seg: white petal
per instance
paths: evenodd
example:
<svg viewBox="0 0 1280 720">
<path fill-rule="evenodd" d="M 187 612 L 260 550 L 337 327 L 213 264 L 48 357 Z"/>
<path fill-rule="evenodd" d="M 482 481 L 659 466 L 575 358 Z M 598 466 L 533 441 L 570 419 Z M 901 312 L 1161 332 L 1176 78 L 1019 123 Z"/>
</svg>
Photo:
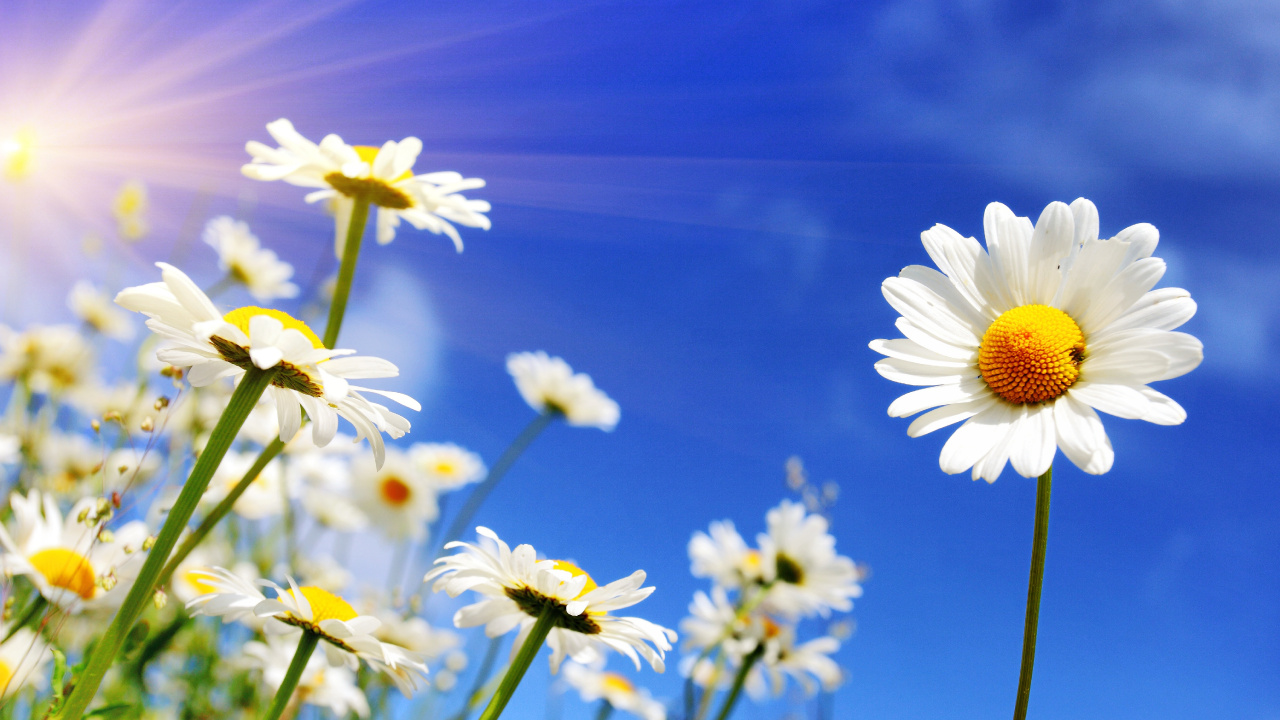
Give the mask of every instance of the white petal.
<svg viewBox="0 0 1280 720">
<path fill-rule="evenodd" d="M 971 358 L 961 360 L 945 356 L 934 352 L 909 339 L 901 338 L 889 340 L 880 339 L 871 341 L 869 347 L 880 354 L 912 362 L 939 367 L 954 368 L 971 368 L 976 367 L 976 354 Z"/>
<path fill-rule="evenodd" d="M 875 363 L 874 367 L 884 378 L 897 382 L 910 385 L 928 386 L 942 384 L 953 384 L 975 376 L 976 372 L 972 367 L 960 368 L 941 367 L 910 362 L 896 358 L 886 358 Z"/>
<path fill-rule="evenodd" d="M 1026 415 L 1017 427 L 1010 451 L 1010 460 L 1015 470 L 1024 477 L 1038 477 L 1050 468 L 1056 449 L 1056 432 L 1053 414 L 1053 404 L 1027 406 Z"/>
<path fill-rule="evenodd" d="M 911 437 L 919 437 L 973 416 L 985 410 L 999 400 L 993 395 L 968 402 L 951 404 L 931 410 L 915 419 L 908 428 L 907 434 Z"/>
<path fill-rule="evenodd" d="M 1030 246 L 1033 229 L 1026 218 L 1019 218 L 1006 206 L 996 201 L 988 205 L 984 214 L 984 225 L 987 249 L 997 272 L 1004 277 L 1010 292 L 1010 300 L 1017 306 L 1028 304 L 1028 270 L 1030 255 Z M 1010 308 L 996 308 L 1002 312 Z"/>
<path fill-rule="evenodd" d="M 1141 419 L 1160 425 L 1178 425 L 1185 421 L 1187 415 L 1185 410 L 1176 401 L 1149 387 L 1143 386 L 1138 389 L 1150 402 L 1147 413 Z"/>
<path fill-rule="evenodd" d="M 1067 394 L 1097 410 L 1126 419 L 1141 419 L 1149 410 L 1149 400 L 1133 386 L 1116 384 L 1093 383 L 1086 381 L 1077 381 L 1067 392 Z"/>
<path fill-rule="evenodd" d="M 929 289 L 915 281 L 903 278 L 887 278 L 882 284 L 882 293 L 891 306 L 910 322 L 942 340 L 954 345 L 966 345 L 975 347 L 980 343 L 981 329 L 962 319 L 949 307 L 945 300 Z"/>
<path fill-rule="evenodd" d="M 942 405 L 966 402 L 990 395 L 990 391 L 985 382 L 980 379 L 971 379 L 954 384 L 940 385 L 910 392 L 897 398 L 888 408 L 888 414 L 892 417 L 908 417 L 924 410 Z"/>
<path fill-rule="evenodd" d="M 1036 223 L 1030 246 L 1027 299 L 1030 303 L 1047 304 L 1052 302 L 1061 281 L 1060 265 L 1070 252 L 1073 238 L 1074 224 L 1070 208 L 1062 202 L 1052 202 L 1044 210 Z"/>
<path fill-rule="evenodd" d="M 946 441 L 940 455 L 940 468 L 948 474 L 955 474 L 969 469 L 981 458 L 988 454 L 995 445 L 1000 442 L 1009 431 L 1013 417 L 1012 406 L 1006 403 L 997 402 L 968 420 Z"/>
<path fill-rule="evenodd" d="M 1091 407 L 1075 399 L 1068 393 L 1053 404 L 1057 443 L 1066 457 L 1082 470 L 1091 474 L 1101 474 L 1107 472 L 1112 466 L 1114 455 L 1101 420 Z"/>
<path fill-rule="evenodd" d="M 1160 288 L 1147 293 L 1127 311 L 1090 340 L 1101 339 L 1113 332 L 1141 328 L 1146 328 L 1162 330 L 1174 330 L 1193 317 L 1197 309 L 1197 305 L 1186 290 L 1179 288 Z"/>
</svg>

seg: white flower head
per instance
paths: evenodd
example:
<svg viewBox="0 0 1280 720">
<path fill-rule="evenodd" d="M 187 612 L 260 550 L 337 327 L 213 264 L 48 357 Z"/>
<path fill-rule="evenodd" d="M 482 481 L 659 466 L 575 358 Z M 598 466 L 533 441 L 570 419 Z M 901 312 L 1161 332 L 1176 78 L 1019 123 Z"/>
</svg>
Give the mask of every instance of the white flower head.
<svg viewBox="0 0 1280 720">
<path fill-rule="evenodd" d="M 964 421 L 943 447 L 939 465 L 947 474 L 972 469 L 972 477 L 994 482 L 1008 462 L 1023 477 L 1039 476 L 1049 469 L 1058 448 L 1083 471 L 1098 475 L 1111 469 L 1115 453 L 1096 411 L 1166 425 L 1180 424 L 1186 417 L 1183 408 L 1148 384 L 1184 375 L 1202 362 L 1202 344 L 1191 335 L 1173 331 L 1193 316 L 1197 304 L 1180 288 L 1153 289 L 1165 272 L 1165 262 L 1153 256 L 1159 232 L 1149 224 L 1132 225 L 1109 240 L 1098 239 L 1098 214 L 1092 202 L 1080 197 L 1070 205 L 1051 202 L 1034 225 L 997 202 L 988 205 L 984 219 L 986 247 L 940 224 L 921 234 L 924 246 L 939 269 L 913 265 L 881 285 L 887 301 L 902 315 L 896 323 L 905 338 L 873 341 L 870 348 L 888 357 L 876 363 L 877 372 L 890 380 L 923 387 L 898 398 L 889 406 L 889 415 L 903 418 L 936 407 L 912 421 L 907 434 L 914 437 Z"/>
<path fill-rule="evenodd" d="M 570 661 L 564 666 L 563 675 L 568 684 L 577 690 L 582 700 L 588 704 L 603 699 L 616 709 L 628 712 L 645 720 L 666 720 L 666 708 L 662 703 L 655 700 L 646 688 L 637 688 L 631 680 L 621 674 L 605 671 Z"/>
<path fill-rule="evenodd" d="M 452 223 L 488 230 L 491 221 L 483 214 L 491 209 L 487 201 L 466 199 L 462 191 L 484 187 L 484 180 L 477 178 L 466 178 L 455 172 L 416 174 L 411 170 L 422 149 L 422 142 L 416 137 L 386 142 L 381 148 L 346 145 L 338 135 L 326 135 L 318 145 L 299 134 L 288 120 L 281 119 L 267 124 L 267 130 L 280 145 L 274 149 L 252 140 L 245 147 L 254 160 L 241 168 L 245 175 L 258 180 L 283 180 L 295 185 L 320 189 L 307 195 L 306 202 L 333 201 L 336 212 L 337 253 L 340 258 L 355 196 L 363 196 L 377 207 L 376 236 L 380 244 L 390 243 L 402 219 L 418 229 L 448 236 L 460 253 L 463 248 L 461 238 Z"/>
<path fill-rule="evenodd" d="M 785 500 L 779 506 L 770 510 L 766 516 L 768 532 L 758 535 L 757 540 L 761 549 L 761 566 L 764 579 L 769 585 L 762 609 L 789 617 L 820 615 L 826 617 L 831 610 L 848 611 L 852 609 L 851 598 L 861 597 L 860 574 L 852 560 L 835 552 L 835 538 L 827 532 L 829 522 L 818 514 L 807 514 L 803 504 Z"/>
<path fill-rule="evenodd" d="M 450 491 L 481 480 L 486 476 L 487 469 L 481 458 L 476 454 L 451 443 L 413 443 L 408 452 L 411 460 L 417 468 L 429 481 L 432 487 L 438 492 Z"/>
<path fill-rule="evenodd" d="M 620 412 L 618 404 L 595 386 L 590 376 L 583 373 L 574 373 L 571 368 L 562 358 L 549 356 L 544 351 L 513 353 L 507 357 L 507 369 L 512 376 L 521 395 L 532 408 L 539 412 L 553 412 L 561 414 L 570 425 L 589 426 L 611 431 L 619 420 Z"/>
<path fill-rule="evenodd" d="M 76 389 L 93 378 L 93 352 L 79 329 L 70 325 L 57 325 L 49 326 L 33 325 L 18 333 L 0 324 L 0 380 L 26 382 L 32 391 L 46 394 L 63 392 Z"/>
<path fill-rule="evenodd" d="M 352 492 L 355 503 L 369 520 L 371 525 L 393 540 L 407 539 L 417 541 L 425 538 L 427 525 L 438 516 L 439 510 L 435 491 L 427 478 L 404 451 L 394 447 L 388 449 L 385 463 L 379 468 L 372 468 L 366 461 L 352 463 Z"/>
<path fill-rule="evenodd" d="M 251 231 L 247 223 L 235 220 L 228 216 L 219 216 L 208 221 L 203 232 L 203 240 L 218 253 L 220 268 L 236 281 L 244 285 L 255 299 L 265 302 L 280 298 L 291 298 L 298 296 L 299 288 L 289 280 L 295 274 L 292 265 L 279 259 L 274 251 L 261 248 L 259 240 Z"/>
<path fill-rule="evenodd" d="M 719 586 L 729 589 L 739 589 L 745 584 L 756 584 L 762 580 L 761 556 L 759 551 L 749 548 L 744 540 L 736 530 L 731 520 L 713 521 L 710 525 L 710 534 L 696 531 L 688 544 L 688 553 L 691 560 L 691 575 L 709 578 Z"/>
<path fill-rule="evenodd" d="M 749 694 L 758 700 L 768 696 L 770 687 L 774 696 L 780 696 L 785 688 L 788 675 L 799 682 L 807 696 L 815 695 L 819 686 L 825 692 L 833 692 L 843 683 L 844 673 L 831 656 L 841 648 L 839 641 L 827 635 L 797 645 L 795 625 L 778 624 L 765 617 L 766 634 L 764 641 L 764 652 L 747 677 L 745 686 Z"/>
<path fill-rule="evenodd" d="M 299 586 L 290 577 L 288 591 L 265 579 L 255 584 L 228 570 L 216 567 L 204 573 L 211 591 L 188 602 L 186 607 L 195 614 L 223 617 L 225 621 L 235 621 L 254 617 L 271 619 L 262 627 L 266 634 L 294 634 L 300 630 L 316 634 L 322 640 L 330 665 L 355 669 L 361 659 L 374 669 L 386 673 L 404 694 L 411 695 L 428 672 L 422 655 L 398 646 L 381 642 L 373 636 L 382 623 L 374 616 L 360 614 L 342 597 L 315 586 Z M 269 599 L 258 589 L 258 585 L 271 588 L 277 597 Z"/>
<path fill-rule="evenodd" d="M 312 422 L 315 445 L 327 445 L 337 432 L 337 418 L 344 417 L 357 429 L 358 439 L 368 438 L 379 466 L 385 453 L 381 432 L 397 439 L 410 429 L 407 419 L 368 399 L 361 393 L 379 394 L 417 411 L 421 405 L 404 394 L 355 386 L 349 380 L 398 376 L 397 366 L 381 358 L 348 356 L 355 351 L 326 349 L 308 325 L 281 311 L 250 306 L 220 314 L 206 295 L 181 270 L 159 262 L 163 281 L 126 289 L 115 300 L 124 307 L 148 315 L 147 326 L 171 344 L 157 351 L 160 361 L 191 370 L 185 376 L 194 387 L 204 387 L 224 378 L 241 376 L 250 366 L 262 369 L 278 368 L 266 395 L 275 403 L 281 440 L 290 441 L 300 428 L 303 409 Z"/>
<path fill-rule="evenodd" d="M 97 289 L 91 282 L 80 280 L 72 287 L 67 300 L 68 306 L 76 317 L 102 335 L 122 341 L 131 339 L 136 331 L 132 318 L 113 303 L 110 295 Z"/>
<path fill-rule="evenodd" d="M 652 593 L 653 587 L 642 588 L 646 573 L 639 570 L 627 577 L 599 587 L 588 574 L 570 562 L 538 559 L 532 546 L 523 544 L 513 550 L 488 528 L 477 527 L 482 545 L 452 541 L 445 549 L 462 548 L 461 552 L 435 560 L 438 566 L 425 576 L 424 581 L 435 580 L 434 591 L 445 590 L 452 598 L 470 589 L 485 598 L 456 612 L 453 620 L 456 627 L 484 626 L 487 636 L 494 638 L 520 627 L 512 652 L 518 649 L 544 609 L 555 613 L 556 623 L 549 633 L 546 644 L 552 649 L 551 670 L 556 673 L 565 655 L 585 664 L 598 660 L 607 647 L 627 655 L 639 669 L 641 655 L 659 673 L 664 669 L 663 657 L 676 637 L 674 632 L 638 617 L 615 617 L 609 612 L 636 604 Z"/>
<path fill-rule="evenodd" d="M 330 666 L 320 654 L 313 654 L 308 660 L 297 685 L 295 696 L 302 703 L 330 710 L 337 717 L 341 718 L 353 713 L 362 718 L 369 717 L 370 709 L 367 698 L 356 682 L 356 675 L 346 666 Z M 273 692 L 281 686 L 296 650 L 296 643 L 291 643 L 278 635 L 268 635 L 265 642 L 251 641 L 243 645 L 242 652 L 262 674 L 261 678 L 264 689 Z"/>
</svg>

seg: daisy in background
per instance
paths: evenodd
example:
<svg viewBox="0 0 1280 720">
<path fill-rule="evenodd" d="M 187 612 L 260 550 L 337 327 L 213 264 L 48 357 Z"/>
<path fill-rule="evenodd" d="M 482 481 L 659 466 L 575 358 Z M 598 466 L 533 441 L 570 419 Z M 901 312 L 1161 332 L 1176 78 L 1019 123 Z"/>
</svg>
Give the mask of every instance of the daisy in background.
<svg viewBox="0 0 1280 720">
<path fill-rule="evenodd" d="M 232 506 L 232 510 L 240 517 L 251 520 L 260 520 L 283 515 L 287 501 L 285 478 L 281 462 L 278 458 L 268 463 L 258 475 L 252 479 L 243 493 Z M 228 495 L 240 482 L 257 459 L 258 452 L 238 452 L 233 450 L 227 452 L 217 469 L 202 499 L 202 504 L 215 505 Z"/>
<path fill-rule="evenodd" d="M 563 416 L 569 425 L 595 427 L 607 431 L 613 430 L 619 420 L 620 412 L 618 404 L 595 386 L 590 376 L 583 373 L 574 373 L 572 369 L 562 358 L 549 356 L 545 351 L 513 353 L 507 357 L 507 368 L 523 398 L 537 412 Z"/>
<path fill-rule="evenodd" d="M 791 618 L 818 615 L 825 617 L 834 609 L 845 613 L 853 609 L 851 599 L 862 596 L 862 588 L 858 583 L 861 573 L 850 558 L 835 554 L 836 539 L 828 532 L 828 521 L 820 515 L 807 513 L 802 504 L 784 499 L 779 506 L 768 511 L 766 518 L 768 532 L 758 535 L 763 580 L 768 589 L 762 603 L 764 610 Z"/>
<path fill-rule="evenodd" d="M 423 656 L 399 646 L 379 641 L 373 635 L 382 624 L 375 616 L 361 615 L 343 598 L 316 586 L 300 586 L 290 577 L 288 591 L 265 579 L 253 583 L 223 568 L 216 567 L 204 573 L 210 591 L 187 602 L 187 608 L 195 614 L 223 617 L 225 621 L 235 621 L 252 617 L 269 619 L 262 628 L 266 634 L 298 636 L 300 630 L 322 639 L 329 665 L 355 670 L 361 659 L 372 668 L 386 674 L 406 696 L 411 696 L 428 673 Z M 276 597 L 270 600 L 258 589 L 259 585 L 271 588 Z"/>
<path fill-rule="evenodd" d="M 439 511 L 435 491 L 427 477 L 411 459 L 408 453 L 394 447 L 388 449 L 384 463 L 375 469 L 365 457 L 352 463 L 352 495 L 356 505 L 369 520 L 369 524 L 394 541 L 406 540 L 419 541 L 425 538 L 428 524 L 438 516 Z"/>
<path fill-rule="evenodd" d="M 292 265 L 279 259 L 275 252 L 260 247 L 259 239 L 251 232 L 247 223 L 237 221 L 227 215 L 210 219 L 203 230 L 203 240 L 218 253 L 220 267 L 230 279 L 244 285 L 256 300 L 266 302 L 281 298 L 293 298 L 299 294 L 299 287 L 289 281 L 295 272 Z"/>
<path fill-rule="evenodd" d="M 22 331 L 15 331 L 0 324 L 0 381 L 25 383 L 32 393 L 56 394 L 74 390 L 94 380 L 94 361 L 93 352 L 78 328 L 68 325 L 41 326 L 33 325 Z"/>
<path fill-rule="evenodd" d="M 601 666 L 589 666 L 570 661 L 563 668 L 563 676 L 568 685 L 577 690 L 582 700 L 588 704 L 602 699 L 612 708 L 628 712 L 645 720 L 665 720 L 667 714 L 665 706 L 653 698 L 648 689 L 638 688 L 626 677 L 617 673 L 605 672 Z"/>
<path fill-rule="evenodd" d="M 141 565 L 148 533 L 144 522 L 133 521 L 111 531 L 105 528 L 110 503 L 100 498 L 83 498 L 74 505 L 65 520 L 52 496 L 33 489 L 25 496 L 15 492 L 9 497 L 13 515 L 7 526 L 0 526 L 0 567 L 6 576 L 25 575 L 45 599 L 66 613 L 75 614 L 87 609 L 113 608 L 120 603 Z"/>
<path fill-rule="evenodd" d="M 131 339 L 136 331 L 132 318 L 113 303 L 110 295 L 98 289 L 90 282 L 81 279 L 72 288 L 67 299 L 68 306 L 74 315 L 89 327 L 103 336 L 123 341 Z"/>
<path fill-rule="evenodd" d="M 0 623 L 0 637 L 8 637 L 0 646 L 0 699 L 7 699 L 28 687 L 41 691 L 48 685 L 49 673 L 49 664 L 52 660 L 52 654 L 48 645 L 42 637 L 27 628 L 11 628 L 5 623 Z"/>
<path fill-rule="evenodd" d="M 478 178 L 466 178 L 455 172 L 413 173 L 412 168 L 422 149 L 421 141 L 413 136 L 399 142 L 387 141 L 381 148 L 347 145 L 337 134 L 326 135 L 318 145 L 299 134 L 288 120 L 280 119 L 267 124 L 267 130 L 280 146 L 274 149 L 255 141 L 246 143 L 246 150 L 254 160 L 241 168 L 246 177 L 266 181 L 282 180 L 297 186 L 320 189 L 305 196 L 307 202 L 334 201 L 337 232 L 337 255 L 341 258 L 352 210 L 352 198 L 361 197 L 378 207 L 376 236 L 379 245 L 391 242 L 402 219 L 418 229 L 449 236 L 459 253 L 463 248 L 461 238 L 452 223 L 489 230 L 490 220 L 483 214 L 491 210 L 487 201 L 467 199 L 461 192 L 484 187 L 484 181 Z"/>
<path fill-rule="evenodd" d="M 699 531 L 694 533 L 688 546 L 688 553 L 691 560 L 691 573 L 694 577 L 709 578 L 719 587 L 736 590 L 744 587 L 763 583 L 760 551 L 747 547 L 746 542 L 736 530 L 731 520 L 711 522 L 709 534 Z"/>
<path fill-rule="evenodd" d="M 771 693 L 776 697 L 782 694 L 789 677 L 797 681 L 808 696 L 814 695 L 820 687 L 825 692 L 834 692 L 844 681 L 844 672 L 831 656 L 839 650 L 840 644 L 834 637 L 824 636 L 800 644 L 796 644 L 796 630 L 794 625 L 778 623 L 766 617 L 762 651 L 759 659 L 748 672 L 744 686 L 753 699 L 763 700 Z"/>
<path fill-rule="evenodd" d="M 409 458 L 416 468 L 427 477 L 432 487 L 439 493 L 455 490 L 466 485 L 481 481 L 488 471 L 480 456 L 452 443 L 414 443 L 408 450 Z"/>
<path fill-rule="evenodd" d="M 295 690 L 295 702 L 330 710 L 336 717 L 343 718 L 353 713 L 362 718 L 370 717 L 370 709 L 367 698 L 356 682 L 356 674 L 346 667 L 329 665 L 321 655 L 311 655 Z M 252 641 L 245 643 L 241 652 L 250 662 L 250 666 L 260 671 L 263 689 L 272 691 L 281 686 L 294 654 L 296 643 L 291 643 L 279 636 L 269 635 L 264 642 Z"/>
<path fill-rule="evenodd" d="M 872 341 L 871 348 L 887 357 L 874 366 L 888 380 L 923 387 L 898 398 L 888 407 L 891 417 L 906 417 L 937 407 L 912 421 L 907 434 L 916 437 L 963 421 L 941 450 L 940 469 L 950 474 L 972 469 L 972 477 L 994 482 L 1008 462 L 1024 478 L 1048 472 L 1057 448 L 1080 469 L 1095 475 L 1111 469 L 1115 455 L 1097 412 L 1166 425 L 1180 424 L 1187 416 L 1181 406 L 1149 385 L 1185 374 L 1202 362 L 1202 345 L 1195 337 L 1174 330 L 1193 316 L 1197 306 L 1184 289 L 1153 289 L 1165 272 L 1165 262 L 1152 256 L 1160 235 L 1151 224 L 1132 225 L 1110 239 L 1099 239 L 1097 209 L 1083 197 L 1068 206 L 1057 201 L 1047 206 L 1035 224 L 998 203 L 988 205 L 984 218 L 986 247 L 940 224 L 921 234 L 925 248 L 939 269 L 913 265 L 882 284 L 883 296 L 902 315 L 896 323 L 905 338 Z"/>
<path fill-rule="evenodd" d="M 355 351 L 326 349 L 306 324 L 281 311 L 251 306 L 220 314 L 208 297 L 181 270 L 160 262 L 163 281 L 123 290 L 115 299 L 121 306 L 148 315 L 147 327 L 170 343 L 156 352 L 161 361 L 187 370 L 186 377 L 193 387 L 204 387 L 224 378 L 236 377 L 252 366 L 261 369 L 278 368 L 266 395 L 275 403 L 281 441 L 288 442 L 299 431 L 304 409 L 313 424 L 312 434 L 315 445 L 326 446 L 336 434 L 338 417 L 344 418 L 356 428 L 359 439 L 368 439 L 379 467 L 385 454 L 382 431 L 397 439 L 410 429 L 407 419 L 368 399 L 361 393 L 376 393 L 417 411 L 421 406 L 407 395 L 351 385 L 349 380 L 398 376 L 398 368 L 384 359 L 369 357 L 341 357 Z"/>
</svg>

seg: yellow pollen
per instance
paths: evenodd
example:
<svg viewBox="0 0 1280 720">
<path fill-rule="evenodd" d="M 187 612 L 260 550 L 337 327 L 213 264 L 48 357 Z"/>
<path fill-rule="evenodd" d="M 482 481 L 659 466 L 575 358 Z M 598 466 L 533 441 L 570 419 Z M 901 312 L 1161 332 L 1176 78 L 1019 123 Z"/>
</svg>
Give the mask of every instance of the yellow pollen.
<svg viewBox="0 0 1280 720">
<path fill-rule="evenodd" d="M 377 155 L 380 151 L 380 148 L 371 146 L 353 146 L 361 160 L 369 164 L 372 172 L 372 167 Z M 388 181 L 392 183 L 399 182 L 413 176 L 411 170 L 407 170 L 400 175 Z"/>
<path fill-rule="evenodd" d="M 626 678 L 615 673 L 603 673 L 602 679 L 602 683 L 605 689 L 628 694 L 633 694 L 635 691 L 634 685 Z"/>
<path fill-rule="evenodd" d="M 1007 401 L 1018 404 L 1042 402 L 1055 399 L 1067 391 L 1077 380 L 1086 350 L 1083 334 L 1075 321 L 1061 310 L 1036 304 L 1018 307 L 1004 313 L 992 323 L 983 336 L 979 352 L 979 366 L 983 379 L 996 394 Z"/>
<path fill-rule="evenodd" d="M 27 559 L 50 585 L 73 592 L 84 600 L 93 599 L 95 592 L 95 574 L 91 564 L 81 555 L 73 551 L 62 548 L 49 548 L 35 553 Z"/>
<path fill-rule="evenodd" d="M 326 619 L 335 619 L 343 621 L 348 621 L 357 617 L 357 612 L 342 598 L 318 587 L 312 586 L 303 586 L 298 589 L 311 607 L 313 617 L 310 622 L 317 625 Z M 296 599 L 293 589 L 287 592 Z M 305 621 L 304 618 L 296 619 Z"/>
<path fill-rule="evenodd" d="M 446 476 L 451 476 L 457 473 L 457 469 L 454 464 L 446 461 L 438 461 L 434 467 L 435 473 Z"/>
<path fill-rule="evenodd" d="M 781 632 L 781 627 L 771 618 L 765 615 L 762 619 L 766 638 L 773 638 L 778 636 Z"/>
<path fill-rule="evenodd" d="M 13 669 L 4 661 L 0 659 L 0 691 L 7 695 L 11 690 L 15 690 L 18 688 L 9 688 L 14 679 Z"/>
<path fill-rule="evenodd" d="M 282 311 L 254 306 L 246 306 L 228 312 L 224 317 L 225 321 L 235 326 L 248 336 L 250 322 L 253 317 L 260 316 L 268 316 L 281 322 L 285 329 L 293 329 L 302 333 L 311 343 L 315 349 L 323 349 L 324 346 L 319 337 L 303 322 Z"/>
<path fill-rule="evenodd" d="M 383 499 L 389 504 L 398 507 L 407 503 L 410 499 L 412 495 L 412 490 L 404 481 L 394 476 L 390 476 L 382 480 L 380 487 L 380 493 Z"/>
<path fill-rule="evenodd" d="M 586 583 L 581 591 L 575 598 L 579 598 L 598 587 L 590 575 L 580 568 L 572 563 L 561 560 L 555 560 L 555 569 L 569 572 L 573 577 L 586 576 Z"/>
</svg>

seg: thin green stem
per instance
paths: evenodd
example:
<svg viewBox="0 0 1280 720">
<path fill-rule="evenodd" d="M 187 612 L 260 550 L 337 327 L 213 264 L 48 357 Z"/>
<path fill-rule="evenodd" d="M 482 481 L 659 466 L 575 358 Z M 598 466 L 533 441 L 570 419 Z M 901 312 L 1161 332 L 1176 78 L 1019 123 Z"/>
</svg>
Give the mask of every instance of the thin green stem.
<svg viewBox="0 0 1280 720">
<path fill-rule="evenodd" d="M 729 693 L 717 716 L 717 720 L 727 720 L 740 695 L 746 679 L 750 671 L 763 655 L 765 645 L 761 644 L 744 658 L 742 665 L 738 670 Z"/>
<path fill-rule="evenodd" d="M 323 342 L 326 348 L 333 348 L 337 341 L 351 289 L 361 244 L 369 211 L 369 201 L 367 197 L 357 196 L 352 199 L 353 205 L 351 213 L 338 276 L 330 308 Z"/>
<path fill-rule="evenodd" d="M 531 630 L 524 643 L 512 661 L 498 688 L 478 720 L 497 720 L 519 684 L 523 676 L 541 648 L 547 636 L 556 623 L 557 605 L 548 602 Z"/>
<path fill-rule="evenodd" d="M 11 623 L 0 644 L 7 642 L 16 634 L 18 630 L 26 626 L 47 607 L 48 603 L 44 596 L 37 593 L 35 597 L 30 603 L 20 618 L 15 622 Z"/>
<path fill-rule="evenodd" d="M 297 649 L 284 678 L 263 720 L 278 720 L 288 705 L 304 670 L 318 643 L 319 635 L 309 631 L 304 631 L 302 635 Z"/>
<path fill-rule="evenodd" d="M 275 376 L 278 369 L 261 370 L 251 366 L 237 387 L 169 513 L 133 585 L 108 629 L 99 640 L 83 671 L 75 679 L 74 689 L 57 716 L 62 720 L 79 720 L 91 701 L 134 624 L 151 598 L 160 574 L 172 550 L 195 510 L 214 473 L 245 420 Z"/>
<path fill-rule="evenodd" d="M 285 444 L 278 437 L 264 448 L 252 465 L 242 478 L 220 502 L 204 517 L 200 523 L 183 541 L 162 571 L 158 579 L 158 585 L 164 585 L 169 581 L 178 566 L 204 539 L 221 520 L 227 515 L 238 500 L 269 463 L 283 451 Z"/>
<path fill-rule="evenodd" d="M 1014 716 L 1015 720 L 1025 720 L 1030 693 L 1037 635 L 1038 621 L 1046 552 L 1052 478 L 1052 466 L 1038 480 L 1032 555 L 1020 674 Z"/>
<path fill-rule="evenodd" d="M 521 432 L 493 465 L 485 479 L 473 490 L 464 506 L 441 538 L 439 548 L 459 538 L 469 527 L 477 511 L 494 488 L 524 451 L 542 431 L 558 418 L 563 417 L 559 411 L 550 410 L 537 416 Z"/>
<path fill-rule="evenodd" d="M 692 716 L 696 720 L 700 720 L 706 716 L 716 692 L 716 688 L 725 662 L 725 653 L 722 651 L 717 654 L 712 670 L 711 674 L 703 689 L 701 697 L 698 704 L 697 712 Z"/>
<path fill-rule="evenodd" d="M 601 705 L 596 716 L 596 720 L 608 720 L 614 709 L 613 705 L 606 699 L 601 701 Z"/>
</svg>

